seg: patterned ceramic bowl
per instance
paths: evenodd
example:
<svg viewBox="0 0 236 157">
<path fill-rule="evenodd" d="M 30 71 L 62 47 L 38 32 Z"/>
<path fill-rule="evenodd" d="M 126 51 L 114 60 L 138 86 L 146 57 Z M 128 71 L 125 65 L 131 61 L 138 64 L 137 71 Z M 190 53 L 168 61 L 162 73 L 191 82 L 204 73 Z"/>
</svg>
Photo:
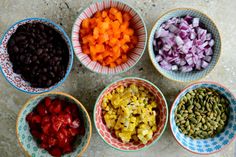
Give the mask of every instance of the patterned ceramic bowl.
<svg viewBox="0 0 236 157">
<path fill-rule="evenodd" d="M 160 17 L 159 18 L 155 24 L 151 32 L 149 39 L 148 45 L 149 55 L 154 66 L 162 75 L 172 80 L 182 82 L 188 82 L 198 80 L 204 77 L 212 71 L 218 61 L 220 57 L 221 49 L 221 40 L 219 32 L 214 22 L 206 15 L 205 14 L 193 9 L 185 8 L 179 8 L 170 11 L 166 13 Z M 156 30 L 158 30 L 161 25 L 161 24 L 170 19 L 173 17 L 178 17 L 187 16 L 185 15 L 189 15 L 191 16 L 200 18 L 200 23 L 202 23 L 209 32 L 212 33 L 215 44 L 213 47 L 213 56 L 211 61 L 207 68 L 203 70 L 199 71 L 194 71 L 185 73 L 181 72 L 169 71 L 162 68 L 158 63 L 155 58 L 156 55 L 153 49 L 153 43 L 154 37 Z"/>
<path fill-rule="evenodd" d="M 140 78 L 132 77 L 128 77 L 123 79 L 122 79 L 115 82 L 107 86 L 102 92 L 98 98 L 95 105 L 94 110 L 94 122 L 98 133 L 105 142 L 106 143 L 112 147 L 118 150 L 123 151 L 135 151 L 139 150 L 146 149 L 153 144 L 158 141 L 162 135 L 166 127 L 166 126 L 168 119 L 168 107 L 164 96 L 160 90 L 152 83 L 146 80 Z M 112 134 L 106 126 L 106 125 L 102 117 L 102 109 L 101 107 L 104 96 L 106 95 L 121 85 L 126 86 L 133 83 L 137 85 L 145 87 L 147 89 L 155 96 L 159 103 L 158 104 L 158 110 L 160 111 L 159 116 L 157 123 L 158 129 L 154 134 L 152 139 L 146 144 L 140 144 L 136 145 L 130 142 L 131 143 L 124 143 Z"/>
<path fill-rule="evenodd" d="M 142 56 L 145 50 L 146 46 L 147 36 L 147 32 L 146 27 L 144 21 L 139 13 L 135 11 L 135 9 L 129 5 L 123 2 L 114 0 L 107 0 L 101 1 L 101 0 L 92 4 L 84 10 L 83 11 L 77 18 L 74 24 L 72 31 L 72 41 L 75 54 L 80 61 L 85 67 L 94 72 L 102 74 L 116 74 L 124 72 L 128 70 L 134 66 L 139 60 Z M 115 7 L 123 11 L 129 12 L 132 16 L 131 22 L 138 36 L 138 43 L 136 47 L 131 51 L 128 57 L 128 61 L 126 63 L 122 64 L 121 65 L 114 68 L 110 68 L 105 66 L 103 66 L 97 62 L 91 60 L 90 57 L 82 52 L 81 45 L 79 41 L 79 36 L 80 26 L 83 20 L 91 16 L 98 11 L 100 11 L 111 7 Z"/>
<path fill-rule="evenodd" d="M 72 157 L 81 156 L 82 154 L 87 148 L 90 142 L 92 132 L 92 128 L 91 121 L 89 115 L 84 107 L 78 100 L 71 96 L 65 93 L 57 92 L 48 92 L 50 93 L 46 93 L 38 95 L 32 98 L 26 102 L 26 103 L 19 112 L 16 123 L 16 133 L 18 141 L 19 144 L 28 156 L 37 157 L 49 157 L 50 155 L 46 150 L 42 149 L 38 146 L 36 142 L 31 135 L 28 123 L 26 119 L 27 114 L 31 112 L 40 101 L 46 97 L 55 98 L 59 98 L 63 100 L 65 100 L 78 105 L 79 111 L 85 126 L 85 135 L 83 136 L 79 136 L 76 141 L 75 146 L 76 144 L 75 150 L 71 153 L 62 156 L 67 157 Z"/>
<path fill-rule="evenodd" d="M 221 85 L 213 82 L 198 82 L 200 83 L 195 83 L 187 87 L 178 95 L 173 104 L 170 111 L 170 124 L 171 130 L 177 142 L 185 149 L 194 153 L 203 154 L 209 154 L 214 153 L 219 151 L 231 142 L 232 142 L 236 135 L 236 99 L 230 91 Z M 190 91 L 198 88 L 202 88 L 203 87 L 211 88 L 216 90 L 223 95 L 229 100 L 230 104 L 230 113 L 228 122 L 223 132 L 219 134 L 212 138 L 204 139 L 200 140 L 194 139 L 192 139 L 186 136 L 180 132 L 175 122 L 174 115 L 174 113 L 179 102 L 184 95 Z"/>
<path fill-rule="evenodd" d="M 3 37 L 0 43 L 0 68 L 4 77 L 12 86 L 21 91 L 30 94 L 36 94 L 46 92 L 58 87 L 59 86 L 65 81 L 69 74 L 72 67 L 73 61 L 73 50 L 71 42 L 65 31 L 58 25 L 51 21 L 47 19 L 39 18 L 29 18 L 17 22 L 10 27 L 3 36 Z M 13 33 L 17 30 L 18 26 L 22 25 L 26 23 L 33 23 L 35 22 L 39 22 L 48 25 L 53 28 L 57 31 L 59 32 L 66 42 L 68 46 L 69 52 L 69 60 L 65 76 L 57 83 L 49 88 L 35 88 L 31 87 L 29 83 L 23 80 L 20 75 L 13 72 L 13 68 L 12 64 L 9 59 L 9 55 L 7 51 L 7 45 L 8 41 Z"/>
</svg>

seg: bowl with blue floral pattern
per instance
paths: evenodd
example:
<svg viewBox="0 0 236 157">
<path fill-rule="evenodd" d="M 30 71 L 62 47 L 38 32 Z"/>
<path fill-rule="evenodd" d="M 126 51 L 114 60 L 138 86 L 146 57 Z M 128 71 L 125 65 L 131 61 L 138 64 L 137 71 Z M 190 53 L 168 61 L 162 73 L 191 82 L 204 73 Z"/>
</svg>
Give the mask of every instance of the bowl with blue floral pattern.
<svg viewBox="0 0 236 157">
<path fill-rule="evenodd" d="M 44 149 L 40 148 L 39 144 L 35 138 L 31 135 L 30 128 L 26 119 L 26 117 L 29 113 L 33 111 L 36 106 L 44 99 L 47 97 L 48 98 L 55 99 L 55 98 L 66 101 L 67 102 L 75 104 L 78 106 L 78 112 L 84 125 L 85 130 L 83 135 L 78 135 L 75 140 L 74 145 L 73 152 L 66 154 L 63 155 L 63 157 L 72 157 L 81 156 L 83 153 L 87 148 L 90 142 L 92 131 L 91 121 L 88 113 L 85 108 L 78 100 L 71 96 L 65 93 L 57 92 L 48 92 L 50 93 L 46 93 L 38 95 L 28 100 L 26 103 L 19 112 L 17 119 L 16 126 L 16 133 L 18 141 L 18 143 L 20 146 L 24 151 L 26 155 L 33 157 L 50 157 L 51 155 Z"/>
<path fill-rule="evenodd" d="M 226 146 L 228 145 L 235 139 L 236 135 L 236 99 L 234 96 L 228 89 L 221 85 L 217 83 L 211 82 L 198 82 L 193 84 L 192 84 L 187 87 L 179 93 L 179 94 L 172 105 L 170 112 L 170 120 L 169 120 L 172 133 L 174 137 L 179 144 L 180 145 L 187 150 L 194 153 L 201 154 L 211 154 L 217 152 L 221 150 Z M 175 111 L 176 111 L 180 101 L 187 93 L 200 88 L 210 88 L 214 90 L 227 99 L 229 103 L 229 106 L 228 119 L 226 124 L 221 132 L 212 137 L 201 139 L 195 139 L 185 135 L 182 132 L 177 125 L 175 118 Z"/>
</svg>

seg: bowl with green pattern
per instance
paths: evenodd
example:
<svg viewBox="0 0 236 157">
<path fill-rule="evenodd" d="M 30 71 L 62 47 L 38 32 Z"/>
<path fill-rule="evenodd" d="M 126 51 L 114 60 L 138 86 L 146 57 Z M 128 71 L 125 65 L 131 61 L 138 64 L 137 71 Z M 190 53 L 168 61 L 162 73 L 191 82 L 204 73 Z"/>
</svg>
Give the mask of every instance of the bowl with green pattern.
<svg viewBox="0 0 236 157">
<path fill-rule="evenodd" d="M 31 98 L 25 103 L 19 112 L 18 115 L 16 123 L 16 132 L 18 143 L 20 146 L 24 151 L 27 156 L 36 157 L 47 157 L 51 156 L 48 152 L 48 151 L 40 147 L 40 144 L 38 140 L 32 136 L 28 122 L 26 119 L 27 115 L 33 111 L 38 104 L 42 102 L 45 98 L 55 99 L 55 98 L 69 103 L 77 105 L 78 109 L 78 114 L 80 115 L 80 119 L 82 122 L 84 126 L 84 131 L 83 135 L 79 135 L 77 136 L 73 145 L 73 151 L 70 153 L 62 155 L 64 157 L 72 157 L 81 156 L 83 153 L 87 148 L 90 142 L 92 131 L 92 127 L 90 118 L 88 113 L 83 105 L 76 99 L 72 96 L 68 94 L 60 92 L 51 92 L 47 93 L 41 94 Z"/>
</svg>

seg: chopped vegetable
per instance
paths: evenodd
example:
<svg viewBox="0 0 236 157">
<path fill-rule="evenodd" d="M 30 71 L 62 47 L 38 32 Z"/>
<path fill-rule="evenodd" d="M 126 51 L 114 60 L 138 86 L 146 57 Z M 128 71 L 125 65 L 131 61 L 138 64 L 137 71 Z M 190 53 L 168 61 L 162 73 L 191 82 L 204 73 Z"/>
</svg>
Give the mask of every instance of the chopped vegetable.
<svg viewBox="0 0 236 157">
<path fill-rule="evenodd" d="M 153 95 L 149 92 L 143 87 L 139 87 L 134 84 L 132 84 L 127 87 L 121 86 L 117 88 L 103 98 L 102 108 L 103 110 L 103 115 L 106 125 L 111 131 L 115 132 L 115 135 L 119 138 L 125 143 L 127 143 L 131 141 L 136 142 L 140 142 L 145 144 L 151 139 L 153 135 L 157 130 L 156 118 L 157 114 L 157 103 Z"/>
<path fill-rule="evenodd" d="M 116 8 L 112 8 L 101 11 L 96 12 L 94 16 L 86 19 L 82 21 L 82 23 L 79 35 L 80 35 L 80 42 L 82 46 L 82 52 L 90 56 L 91 60 L 99 62 L 101 65 L 110 67 L 112 68 L 124 63 L 127 62 L 129 53 L 136 45 L 138 43 L 138 39 L 136 35 L 134 30 L 132 29 L 130 24 L 131 16 L 130 14 L 126 12 L 120 11 Z"/>
<path fill-rule="evenodd" d="M 185 72 L 189 72 L 193 70 L 201 70 L 207 68 L 212 59 L 214 42 L 214 39 L 212 39 L 212 34 L 207 31 L 206 29 L 202 28 L 199 18 L 195 18 L 188 15 L 182 18 L 175 17 L 162 24 L 160 28 L 156 32 L 154 37 L 153 46 L 156 53 L 156 59 L 162 68 L 168 70 Z"/>
</svg>

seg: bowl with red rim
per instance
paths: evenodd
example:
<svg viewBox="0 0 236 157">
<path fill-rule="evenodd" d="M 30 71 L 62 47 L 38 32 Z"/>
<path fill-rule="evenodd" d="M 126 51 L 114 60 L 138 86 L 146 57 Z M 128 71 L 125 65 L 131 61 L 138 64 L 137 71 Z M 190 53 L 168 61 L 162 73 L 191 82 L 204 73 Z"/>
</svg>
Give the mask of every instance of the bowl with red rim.
<svg viewBox="0 0 236 157">
<path fill-rule="evenodd" d="M 90 142 L 92 131 L 91 121 L 89 115 L 83 105 L 76 99 L 70 95 L 65 93 L 57 92 L 50 92 L 35 96 L 28 100 L 25 104 L 20 110 L 16 122 L 16 132 L 18 143 L 24 151 L 26 155 L 34 157 L 41 156 L 51 156 L 48 151 L 52 150 L 54 148 L 60 148 L 60 152 L 63 152 L 63 148 L 59 141 L 59 133 L 62 129 L 64 124 L 59 128 L 58 132 L 52 132 L 52 129 L 54 129 L 54 124 L 56 127 L 55 119 L 53 123 L 52 114 L 50 110 L 58 111 L 55 105 L 50 109 L 46 108 L 49 116 L 50 127 L 49 131 L 51 131 L 50 134 L 47 134 L 47 137 L 54 137 L 56 140 L 56 145 L 54 142 L 54 145 L 44 149 L 42 147 L 42 140 L 38 140 L 45 134 L 45 130 L 43 130 L 43 123 L 41 120 L 40 128 L 36 130 L 40 132 L 38 139 L 36 134 L 32 135 L 34 129 L 30 123 L 29 118 L 27 118 L 30 113 L 35 112 L 39 113 L 38 106 L 44 102 L 45 107 L 47 102 L 45 100 L 49 98 L 52 101 L 56 99 L 65 102 L 64 107 L 62 104 L 61 112 L 57 114 L 66 114 L 66 108 L 68 108 L 69 104 L 73 104 L 78 109 L 76 113 L 78 114 L 80 121 L 83 126 L 81 134 L 77 134 L 77 136 L 73 136 L 74 144 L 73 142 L 71 153 L 65 153 L 61 156 L 69 157 L 74 156 L 81 156 L 88 146 Z M 44 117 L 40 113 L 39 115 L 43 121 Z M 72 115 L 72 123 L 74 118 Z M 64 138 L 67 134 L 63 134 Z M 34 118 L 35 122 L 36 120 L 35 116 Z M 52 106 L 52 102 L 51 104 L 50 106 Z M 64 126 L 68 128 L 68 126 Z M 49 139 L 48 142 L 49 144 Z"/>
<path fill-rule="evenodd" d="M 146 26 L 143 19 L 139 13 L 130 5 L 122 1 L 110 0 L 105 0 L 101 1 L 98 1 L 90 5 L 81 12 L 75 21 L 75 22 L 72 29 L 72 42 L 75 54 L 75 55 L 82 64 L 88 69 L 93 72 L 99 73 L 102 74 L 118 74 L 126 71 L 130 69 L 135 66 L 135 65 L 140 59 L 145 51 L 147 39 L 147 33 Z M 131 20 L 131 24 L 138 39 L 138 42 L 135 47 L 128 52 L 128 60 L 125 62 L 113 68 L 111 68 L 108 66 L 104 66 L 100 64 L 100 63 L 96 61 L 92 61 L 89 55 L 85 54 L 82 49 L 82 45 L 80 41 L 80 37 L 79 33 L 81 28 L 82 21 L 85 19 L 92 17 L 97 11 L 101 11 L 105 9 L 112 8 L 110 7 L 114 7 L 121 11 L 128 12 L 132 16 Z"/>
<path fill-rule="evenodd" d="M 167 124 L 168 118 L 168 107 L 164 96 L 158 87 L 157 87 L 152 83 L 147 80 L 135 77 L 128 77 L 114 82 L 106 87 L 101 93 L 97 99 L 96 103 L 94 107 L 94 112 L 93 112 L 95 127 L 98 133 L 105 143 L 106 143 L 113 148 L 122 151 L 129 152 L 147 149 L 148 148 L 159 140 L 165 130 Z M 140 87 L 143 87 L 153 94 L 156 99 L 158 106 L 157 108 L 158 112 L 157 116 L 158 115 L 156 123 L 157 129 L 158 130 L 153 133 L 153 137 L 146 144 L 130 142 L 128 143 L 124 143 L 111 132 L 107 127 L 103 117 L 102 108 L 102 102 L 104 97 L 112 91 L 117 88 L 121 86 L 127 87 L 127 86 L 131 84 L 134 84 Z"/>
<path fill-rule="evenodd" d="M 200 154 L 206 154 L 204 155 L 215 153 L 220 151 L 224 148 L 231 143 L 232 143 L 236 136 L 236 125 L 235 121 L 236 117 L 236 99 L 234 95 L 227 88 L 222 85 L 218 83 L 207 81 L 203 81 L 201 82 L 197 82 L 192 84 L 188 86 L 179 93 L 171 106 L 170 115 L 169 121 L 171 130 L 174 137 L 180 146 L 181 146 L 185 149 L 193 153 Z M 213 137 L 208 138 L 204 139 L 194 139 L 187 136 L 182 133 L 178 127 L 175 121 L 175 111 L 181 99 L 189 92 L 199 88 L 210 88 L 215 90 L 220 94 L 224 96 L 229 102 L 229 115 L 227 124 L 225 126 L 224 130 L 220 133 L 217 134 Z"/>
<path fill-rule="evenodd" d="M 5 33 L 0 41 L 0 70 L 7 81 L 8 82 L 16 89 L 28 94 L 38 94 L 51 91 L 52 90 L 60 86 L 67 78 L 71 70 L 73 63 L 73 51 L 72 44 L 69 38 L 64 30 L 58 25 L 52 21 L 48 19 L 42 18 L 28 18 L 19 21 L 13 24 Z M 32 24 L 34 23 L 40 23 L 48 26 L 55 30 L 57 32 L 58 32 L 65 42 L 68 48 L 68 59 L 69 57 L 68 63 L 66 67 L 65 75 L 62 78 L 62 79 L 57 82 L 49 87 L 41 88 L 36 87 L 32 87 L 31 83 L 25 80 L 22 76 L 22 75 L 15 73 L 13 69 L 13 65 L 11 61 L 10 60 L 10 56 L 8 50 L 8 46 L 7 46 L 10 39 L 14 34 L 20 26 L 27 24 Z M 31 71 L 32 73 L 32 68 Z"/>
</svg>

